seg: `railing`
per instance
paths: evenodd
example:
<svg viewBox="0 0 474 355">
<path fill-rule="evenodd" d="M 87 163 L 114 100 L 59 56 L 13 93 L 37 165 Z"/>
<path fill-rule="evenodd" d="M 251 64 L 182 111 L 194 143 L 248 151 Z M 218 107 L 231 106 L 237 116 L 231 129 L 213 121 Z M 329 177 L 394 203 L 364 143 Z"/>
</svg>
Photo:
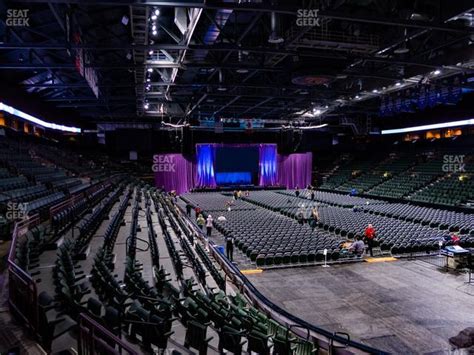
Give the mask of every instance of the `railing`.
<svg viewBox="0 0 474 355">
<path fill-rule="evenodd" d="M 27 219 L 16 223 L 14 227 L 8 259 L 9 271 L 9 304 L 11 313 L 17 318 L 21 320 L 32 333 L 36 334 L 38 327 L 37 290 L 36 283 L 29 274 L 15 263 L 15 256 L 17 244 L 30 228 L 38 225 L 40 221 L 38 215 L 34 215 Z"/>
<path fill-rule="evenodd" d="M 348 334 L 342 333 L 333 333 L 313 325 L 289 313 L 273 303 L 260 293 L 245 276 L 241 273 L 239 269 L 225 258 L 218 250 L 214 242 L 209 241 L 208 245 L 211 254 L 225 272 L 227 277 L 237 286 L 240 292 L 248 296 L 254 306 L 255 306 L 265 313 L 268 317 L 287 327 L 293 333 L 303 339 L 306 339 L 310 335 L 309 339 L 330 354 L 350 355 L 351 354 L 378 354 L 383 355 L 388 353 L 361 343 L 351 340 Z M 202 241 L 206 240 L 204 234 L 198 226 L 187 218 L 185 220 L 191 228 Z M 179 207 L 182 211 L 184 217 L 184 211 Z"/>
<path fill-rule="evenodd" d="M 113 354 L 138 355 L 138 352 L 133 349 L 126 343 L 94 320 L 82 312 L 79 317 L 78 353 L 81 355 L 93 355 L 97 354 L 106 355 Z"/>
</svg>

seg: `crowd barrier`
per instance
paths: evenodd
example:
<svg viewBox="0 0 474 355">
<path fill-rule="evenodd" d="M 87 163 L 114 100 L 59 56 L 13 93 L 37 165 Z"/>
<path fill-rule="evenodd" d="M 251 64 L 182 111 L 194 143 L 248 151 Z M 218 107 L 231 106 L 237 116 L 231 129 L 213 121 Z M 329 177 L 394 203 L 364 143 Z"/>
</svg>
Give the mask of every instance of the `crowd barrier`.
<svg viewBox="0 0 474 355">
<path fill-rule="evenodd" d="M 133 349 L 126 343 L 94 320 L 82 312 L 79 316 L 78 354 L 83 355 L 93 355 L 97 354 L 106 355 L 113 355 L 117 354 L 126 355 L 138 355 L 138 352 Z"/>
<path fill-rule="evenodd" d="M 9 292 L 9 306 L 12 314 L 23 322 L 29 331 L 36 335 L 38 328 L 37 286 L 32 277 L 15 263 L 15 258 L 16 244 L 19 239 L 23 237 L 29 229 L 41 223 L 37 214 L 15 224 L 12 235 L 12 240 L 8 258 L 8 262 L 9 282 L 8 286 Z"/>
</svg>

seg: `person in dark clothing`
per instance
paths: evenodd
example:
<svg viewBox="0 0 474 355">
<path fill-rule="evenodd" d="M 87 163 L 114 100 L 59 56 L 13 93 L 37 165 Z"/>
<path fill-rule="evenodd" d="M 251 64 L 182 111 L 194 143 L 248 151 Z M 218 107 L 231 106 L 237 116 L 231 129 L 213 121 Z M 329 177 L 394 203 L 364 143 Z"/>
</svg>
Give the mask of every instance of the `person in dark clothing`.
<svg viewBox="0 0 474 355">
<path fill-rule="evenodd" d="M 226 239 L 226 255 L 228 259 L 232 262 L 233 262 L 233 251 L 234 247 L 233 246 L 234 242 L 234 238 L 231 236 L 227 236 Z"/>
<path fill-rule="evenodd" d="M 295 189 L 295 193 L 296 197 L 299 197 L 300 193 L 298 186 L 296 186 Z"/>
<path fill-rule="evenodd" d="M 314 201 L 315 195 L 315 194 L 314 190 L 311 190 L 311 194 L 310 197 L 311 195 L 311 200 Z"/>
<path fill-rule="evenodd" d="M 186 205 L 186 214 L 189 216 L 191 216 L 191 213 L 192 207 L 188 202 Z"/>
</svg>

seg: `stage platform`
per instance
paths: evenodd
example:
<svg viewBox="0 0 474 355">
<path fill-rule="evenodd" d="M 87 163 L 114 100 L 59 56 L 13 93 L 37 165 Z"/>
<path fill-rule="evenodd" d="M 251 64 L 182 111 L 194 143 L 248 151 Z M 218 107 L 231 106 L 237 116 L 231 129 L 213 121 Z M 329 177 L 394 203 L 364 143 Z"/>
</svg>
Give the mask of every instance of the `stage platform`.
<svg viewBox="0 0 474 355">
<path fill-rule="evenodd" d="M 246 191 L 269 190 L 283 190 L 287 188 L 284 186 L 268 186 L 264 187 L 256 185 L 227 185 L 225 186 L 220 186 L 212 188 L 211 187 L 195 188 L 190 191 L 191 192 L 213 192 L 234 191 Z"/>
<path fill-rule="evenodd" d="M 287 311 L 315 325 L 332 332 L 347 332 L 353 339 L 377 348 L 396 354 L 442 354 L 449 353 L 450 347 L 448 339 L 468 327 L 474 326 L 474 317 L 472 311 L 474 304 L 474 285 L 464 284 L 467 278 L 466 274 L 456 275 L 443 273 L 432 264 L 422 261 L 399 261 L 333 265 L 328 268 L 316 267 L 268 270 L 257 273 L 247 273 L 246 277 L 270 300 Z"/>
</svg>

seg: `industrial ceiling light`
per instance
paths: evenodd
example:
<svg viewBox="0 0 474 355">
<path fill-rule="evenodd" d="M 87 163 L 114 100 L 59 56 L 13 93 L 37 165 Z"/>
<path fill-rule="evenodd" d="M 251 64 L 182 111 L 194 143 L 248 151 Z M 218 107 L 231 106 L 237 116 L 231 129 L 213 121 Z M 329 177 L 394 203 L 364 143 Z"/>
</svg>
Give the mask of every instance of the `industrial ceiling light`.
<svg viewBox="0 0 474 355">
<path fill-rule="evenodd" d="M 401 86 L 401 84 L 402 83 L 398 82 L 394 85 L 397 86 Z"/>
<path fill-rule="evenodd" d="M 374 93 L 378 93 L 378 91 L 379 90 L 375 89 L 371 91 Z"/>
<path fill-rule="evenodd" d="M 434 75 L 438 75 L 441 74 L 441 70 L 438 69 L 433 72 Z"/>
<path fill-rule="evenodd" d="M 360 99 L 360 97 L 361 96 L 357 95 L 356 94 L 355 99 Z"/>
<path fill-rule="evenodd" d="M 322 111 L 319 109 L 314 109 L 313 112 L 314 115 L 318 116 L 322 114 Z"/>
<path fill-rule="evenodd" d="M 271 15 L 271 32 L 270 36 L 268 40 L 269 43 L 276 44 L 283 43 L 284 41 L 284 39 L 280 36 L 278 35 L 277 26 L 277 16 L 275 12 L 272 12 Z"/>
<path fill-rule="evenodd" d="M 153 21 L 157 19 L 157 16 L 153 14 L 151 17 L 151 21 L 152 19 Z"/>
<path fill-rule="evenodd" d="M 151 80 L 152 79 L 148 78 L 147 77 L 146 82 L 150 82 Z"/>
<path fill-rule="evenodd" d="M 161 15 L 160 14 L 160 13 L 159 9 L 155 9 L 154 11 L 154 15 L 157 16 Z"/>
<path fill-rule="evenodd" d="M 157 35 L 157 31 L 155 29 L 153 32 L 152 30 L 152 35 L 155 36 Z"/>
<path fill-rule="evenodd" d="M 151 72 L 152 74 L 153 70 L 152 68 L 148 68 L 147 70 L 150 74 Z"/>
<path fill-rule="evenodd" d="M 219 87 L 216 89 L 219 91 L 226 91 L 227 89 L 226 87 L 222 86 L 223 80 L 223 76 L 222 69 L 220 69 L 219 72 Z"/>
<path fill-rule="evenodd" d="M 144 104 L 144 109 L 147 110 L 149 109 L 149 104 L 147 103 Z"/>
<path fill-rule="evenodd" d="M 154 51 L 153 53 L 153 50 L 150 50 L 148 54 L 151 55 L 153 55 Z"/>
</svg>

